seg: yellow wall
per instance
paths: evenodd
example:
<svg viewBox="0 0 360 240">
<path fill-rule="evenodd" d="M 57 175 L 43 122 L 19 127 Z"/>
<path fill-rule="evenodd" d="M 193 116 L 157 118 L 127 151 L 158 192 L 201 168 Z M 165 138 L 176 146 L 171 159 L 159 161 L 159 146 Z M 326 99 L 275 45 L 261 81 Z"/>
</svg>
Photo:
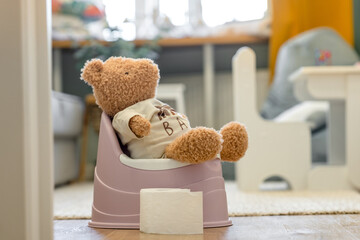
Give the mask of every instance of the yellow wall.
<svg viewBox="0 0 360 240">
<path fill-rule="evenodd" d="M 353 19 L 352 0 L 272 0 L 273 21 L 272 24 L 272 35 L 270 39 L 270 45 L 269 64 L 271 76 L 273 76 L 277 53 L 281 45 L 290 38 L 302 32 L 316 27 L 325 26 L 335 29 L 349 44 L 353 45 L 354 40 L 353 25 Z"/>
</svg>

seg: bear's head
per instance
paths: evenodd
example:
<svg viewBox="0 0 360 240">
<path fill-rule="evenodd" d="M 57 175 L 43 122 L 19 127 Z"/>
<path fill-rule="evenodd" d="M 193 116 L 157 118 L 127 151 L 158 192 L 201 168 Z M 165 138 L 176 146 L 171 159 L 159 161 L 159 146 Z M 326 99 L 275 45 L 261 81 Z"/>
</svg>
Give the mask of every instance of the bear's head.
<svg viewBox="0 0 360 240">
<path fill-rule="evenodd" d="M 151 59 L 134 59 L 122 57 L 111 57 L 104 62 L 98 59 L 94 59 L 87 62 L 82 70 L 81 78 L 90 85 L 92 86 L 96 102 L 100 107 L 108 116 L 112 117 L 117 113 L 134 104 L 147 99 L 154 98 L 156 93 L 156 90 L 160 76 L 158 67 Z"/>
</svg>

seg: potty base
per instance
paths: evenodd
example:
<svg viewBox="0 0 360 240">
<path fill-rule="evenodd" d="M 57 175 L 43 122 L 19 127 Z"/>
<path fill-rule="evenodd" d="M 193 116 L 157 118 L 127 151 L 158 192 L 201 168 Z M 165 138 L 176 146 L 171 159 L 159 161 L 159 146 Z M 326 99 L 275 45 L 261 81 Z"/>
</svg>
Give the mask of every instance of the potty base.
<svg viewBox="0 0 360 240">
<path fill-rule="evenodd" d="M 139 229 L 140 199 L 140 190 L 146 188 L 183 188 L 203 192 L 203 217 L 204 227 L 219 227 L 228 226 L 232 224 L 228 217 L 226 193 L 222 173 L 221 161 L 217 159 L 198 164 L 183 166 L 171 169 L 159 170 L 147 170 L 131 167 L 124 164 L 120 161 L 120 155 L 123 154 L 110 120 L 107 115 L 103 113 L 100 126 L 99 143 L 98 148 L 97 165 L 95 169 L 94 180 L 94 198 L 92 210 L 92 218 L 89 223 L 89 227 L 104 228 Z"/>
</svg>

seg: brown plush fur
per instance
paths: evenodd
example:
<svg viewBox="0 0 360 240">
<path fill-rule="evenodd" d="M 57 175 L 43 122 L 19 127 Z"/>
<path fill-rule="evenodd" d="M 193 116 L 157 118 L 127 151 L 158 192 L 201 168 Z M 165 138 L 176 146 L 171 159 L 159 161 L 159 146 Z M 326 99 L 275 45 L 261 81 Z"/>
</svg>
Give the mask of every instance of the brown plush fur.
<svg viewBox="0 0 360 240">
<path fill-rule="evenodd" d="M 209 160 L 214 159 L 221 150 L 221 141 L 222 143 L 221 135 L 212 129 L 202 127 L 198 127 L 190 130 L 181 136 L 177 138 L 170 144 L 166 147 L 165 154 L 167 157 L 175 159 L 181 162 L 200 163 Z"/>
<path fill-rule="evenodd" d="M 150 122 L 146 119 L 140 116 L 141 115 L 137 115 L 133 117 L 132 117 L 129 122 L 129 126 L 132 131 L 137 137 L 141 138 L 146 136 L 149 135 L 151 127 L 151 126 Z"/>
<path fill-rule="evenodd" d="M 235 122 L 230 122 L 221 129 L 220 132 L 222 134 L 224 142 L 223 143 L 223 148 L 220 155 L 222 160 L 227 161 L 236 161 L 243 157 L 247 149 L 248 145 L 248 136 L 247 132 L 245 128 L 242 124 Z"/>
<path fill-rule="evenodd" d="M 135 59 L 119 57 L 111 57 L 107 61 L 103 62 L 97 58 L 87 62 L 82 70 L 81 78 L 92 87 L 97 103 L 106 114 L 111 117 L 128 107 L 141 101 L 155 97 L 156 89 L 160 77 L 158 67 L 152 60 L 146 59 Z M 195 163 L 200 163 L 215 158 L 220 152 L 222 160 L 231 161 L 236 161 L 244 155 L 247 148 L 247 144 L 248 137 L 245 129 L 240 123 L 230 123 L 223 127 L 220 134 L 214 130 L 202 127 L 198 127 L 190 130 L 177 138 L 167 146 L 165 152 L 166 156 L 182 162 Z M 151 125 L 149 121 L 138 114 L 130 119 L 129 124 L 130 129 L 139 137 L 147 136 L 151 130 Z"/>
<path fill-rule="evenodd" d="M 87 62 L 82 70 L 82 79 L 94 88 L 93 90 L 97 103 L 104 112 L 111 117 L 120 111 L 138 102 L 155 97 L 155 93 L 159 78 L 159 71 L 157 65 L 154 64 L 152 60 L 146 59 L 136 59 L 117 57 L 111 57 L 103 64 L 101 60 L 95 59 Z"/>
</svg>

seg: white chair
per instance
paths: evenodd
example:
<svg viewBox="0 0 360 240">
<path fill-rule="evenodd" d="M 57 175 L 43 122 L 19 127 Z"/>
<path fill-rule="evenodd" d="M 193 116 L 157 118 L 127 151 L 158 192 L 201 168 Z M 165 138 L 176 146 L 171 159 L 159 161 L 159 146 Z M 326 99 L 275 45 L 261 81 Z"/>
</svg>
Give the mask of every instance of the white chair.
<svg viewBox="0 0 360 240">
<path fill-rule="evenodd" d="M 239 50 L 232 59 L 234 108 L 234 120 L 244 123 L 247 128 L 249 135 L 249 148 L 244 158 L 236 164 L 236 175 L 238 186 L 241 190 L 250 190 L 254 191 L 259 190 L 259 186 L 268 178 L 274 176 L 278 176 L 287 181 L 291 189 L 298 190 L 307 188 L 308 175 L 311 165 L 311 154 L 310 131 L 306 123 L 280 123 L 264 120 L 259 114 L 257 110 L 256 93 L 256 83 L 255 74 L 256 70 L 255 57 L 255 53 L 250 48 L 244 47 Z"/>
<path fill-rule="evenodd" d="M 172 100 L 176 102 L 176 105 L 175 110 L 180 113 L 185 114 L 186 114 L 185 107 L 184 93 L 185 89 L 185 85 L 183 84 L 159 84 L 157 91 L 157 98 L 160 100 Z"/>
</svg>

